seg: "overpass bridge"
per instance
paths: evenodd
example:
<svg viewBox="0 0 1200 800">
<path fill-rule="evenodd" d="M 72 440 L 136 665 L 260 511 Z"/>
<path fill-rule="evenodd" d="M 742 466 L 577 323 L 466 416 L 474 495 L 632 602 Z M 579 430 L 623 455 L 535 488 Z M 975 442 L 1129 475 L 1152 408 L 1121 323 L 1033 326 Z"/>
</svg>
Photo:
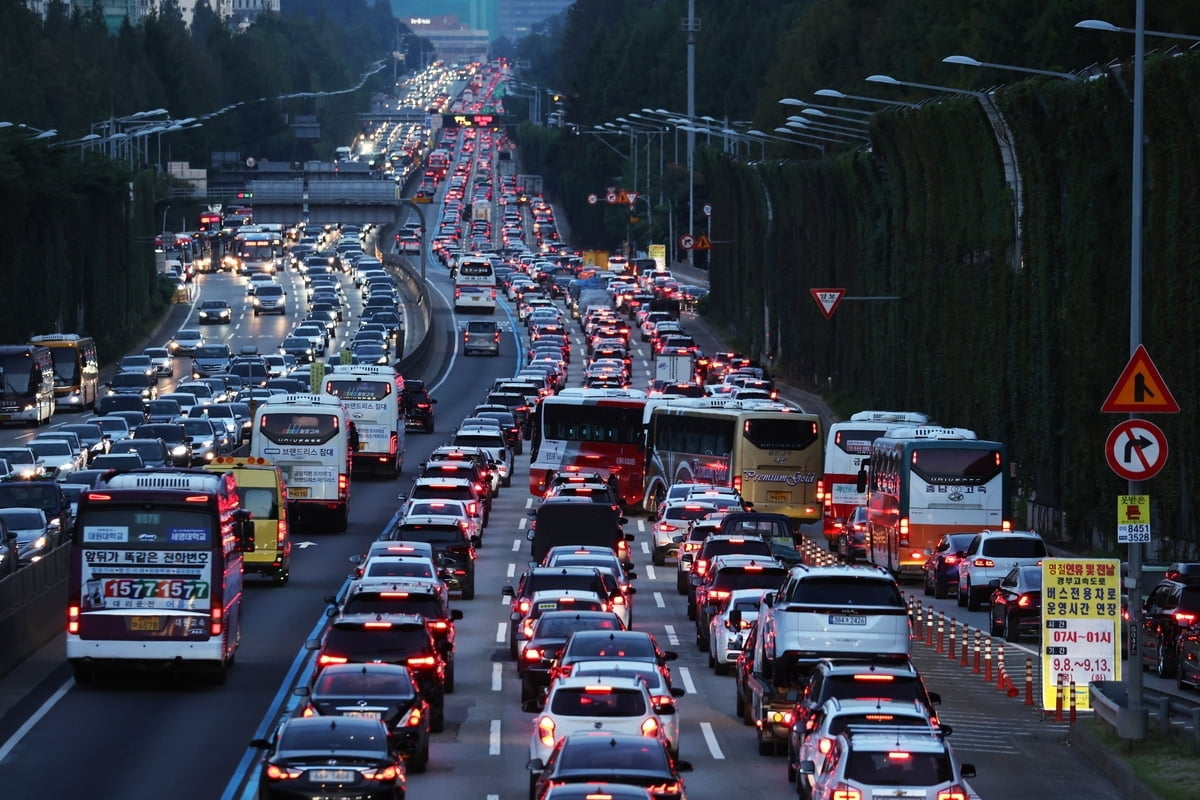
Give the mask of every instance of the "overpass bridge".
<svg viewBox="0 0 1200 800">
<path fill-rule="evenodd" d="M 368 223 L 399 224 L 404 216 L 401 200 L 403 185 L 390 180 L 350 178 L 342 179 L 312 180 L 298 177 L 293 179 L 249 181 L 247 188 L 252 195 L 255 221 L 266 223 L 292 223 L 298 220 L 307 220 L 311 225 L 338 222 L 360 224 Z"/>
</svg>

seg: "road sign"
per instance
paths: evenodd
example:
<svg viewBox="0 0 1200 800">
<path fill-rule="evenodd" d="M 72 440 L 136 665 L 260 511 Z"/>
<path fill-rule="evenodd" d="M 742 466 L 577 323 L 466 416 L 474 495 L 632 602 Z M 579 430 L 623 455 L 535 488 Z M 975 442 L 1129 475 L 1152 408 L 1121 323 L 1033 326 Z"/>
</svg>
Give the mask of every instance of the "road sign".
<svg viewBox="0 0 1200 800">
<path fill-rule="evenodd" d="M 587 195 L 587 202 L 589 205 L 593 205 L 597 204 L 598 200 L 598 196 L 593 193 Z"/>
<path fill-rule="evenodd" d="M 679 236 L 678 242 L 681 249 L 690 250 L 694 248 L 696 241 L 694 236 L 690 233 L 686 233 Z"/>
<path fill-rule="evenodd" d="M 1100 410 L 1106 413 L 1180 413 L 1180 408 L 1143 345 L 1138 345 Z"/>
<path fill-rule="evenodd" d="M 611 201 L 621 205 L 625 205 L 630 204 L 630 200 L 626 191 L 622 189 L 616 195 L 615 200 Z"/>
<path fill-rule="evenodd" d="M 626 192 L 625 195 L 627 199 L 630 206 L 633 206 L 636 202 L 637 198 L 639 197 L 639 193 L 635 192 Z"/>
<path fill-rule="evenodd" d="M 612 204 L 617 202 L 617 195 L 615 191 L 610 190 L 606 196 L 606 203 Z"/>
<path fill-rule="evenodd" d="M 712 215 L 712 205 L 709 203 L 705 203 L 702 207 L 703 214 L 707 217 Z"/>
<path fill-rule="evenodd" d="M 702 233 L 696 240 L 693 249 L 706 251 L 711 249 L 712 245 L 707 235 Z"/>
<path fill-rule="evenodd" d="M 1169 449 L 1165 435 L 1161 429 L 1146 420 L 1135 419 L 1123 421 L 1114 428 L 1106 439 L 1105 454 L 1109 465 L 1117 475 L 1131 481 L 1137 481 L 1150 478 L 1157 474 L 1165 464 Z"/>
<path fill-rule="evenodd" d="M 1148 495 L 1123 495 L 1118 497 L 1117 508 L 1117 543 L 1150 543 L 1150 507 Z"/>
<path fill-rule="evenodd" d="M 1120 562 L 1115 559 L 1071 558 L 1048 558 L 1041 561 L 1042 582 L 1041 659 L 1043 708 L 1054 707 L 1058 693 L 1072 684 L 1075 688 L 1074 704 L 1079 708 L 1090 708 L 1089 682 L 1104 680 L 1121 680 L 1120 638 Z M 1062 705 L 1073 703 L 1069 693 Z"/>
<path fill-rule="evenodd" d="M 846 292 L 845 288 L 811 288 L 810 292 L 827 320 L 831 318 L 833 314 Z"/>
</svg>

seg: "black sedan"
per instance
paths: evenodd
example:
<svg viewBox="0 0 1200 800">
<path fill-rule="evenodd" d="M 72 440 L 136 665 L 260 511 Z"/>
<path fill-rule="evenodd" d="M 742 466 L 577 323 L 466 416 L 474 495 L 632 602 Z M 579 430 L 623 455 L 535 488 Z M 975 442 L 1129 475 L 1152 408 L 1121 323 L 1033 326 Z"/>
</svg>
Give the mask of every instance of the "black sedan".
<svg viewBox="0 0 1200 800">
<path fill-rule="evenodd" d="M 229 324 L 232 320 L 232 309 L 226 300 L 206 300 L 201 303 L 197 310 L 199 324 Z"/>
<path fill-rule="evenodd" d="M 521 700 L 523 707 L 538 700 L 550 683 L 551 669 L 568 639 L 578 631 L 595 631 L 606 632 L 623 630 L 623 621 L 612 611 L 583 610 L 577 611 L 545 610 L 536 621 L 530 633 L 530 637 L 518 655 L 517 671 L 521 682 Z"/>
<path fill-rule="evenodd" d="M 838 555 L 846 561 L 850 563 L 867 560 L 869 526 L 865 506 L 860 506 L 855 508 L 838 534 L 837 547 Z"/>
<path fill-rule="evenodd" d="M 268 800 L 275 798 L 354 798 L 364 800 L 404 800 L 406 792 L 406 775 L 402 758 L 389 747 L 387 730 L 381 721 L 361 718 L 316 716 L 291 718 L 280 725 L 273 740 L 255 739 L 250 742 L 250 747 L 265 750 L 259 782 L 259 796 Z"/>
<path fill-rule="evenodd" d="M 407 668 L 397 665 L 376 663 L 331 665 L 322 670 L 310 687 L 298 687 L 295 694 L 308 699 L 302 712 L 304 716 L 340 716 L 381 720 L 387 728 L 390 749 L 402 754 L 409 770 L 414 773 L 425 772 L 428 764 L 430 736 L 430 709 L 428 703 L 418 691 Z"/>
<path fill-rule="evenodd" d="M 958 582 L 959 561 L 964 557 L 965 551 L 974 535 L 973 533 L 942 534 L 924 565 L 924 594 L 942 598 L 949 596 L 952 589 L 956 590 Z"/>
<path fill-rule="evenodd" d="M 1014 566 L 993 588 L 990 603 L 990 633 L 994 636 L 1002 634 L 1006 641 L 1013 642 L 1023 635 L 1039 636 L 1041 621 L 1041 566 Z"/>
<path fill-rule="evenodd" d="M 681 773 L 693 770 L 690 762 L 671 759 L 664 740 L 631 734 L 596 731 L 567 734 L 558 742 L 545 763 L 538 759 L 529 760 L 527 767 L 530 772 L 529 800 L 546 800 L 552 788 L 564 784 L 607 782 L 646 787 L 656 800 L 687 800 Z"/>
</svg>

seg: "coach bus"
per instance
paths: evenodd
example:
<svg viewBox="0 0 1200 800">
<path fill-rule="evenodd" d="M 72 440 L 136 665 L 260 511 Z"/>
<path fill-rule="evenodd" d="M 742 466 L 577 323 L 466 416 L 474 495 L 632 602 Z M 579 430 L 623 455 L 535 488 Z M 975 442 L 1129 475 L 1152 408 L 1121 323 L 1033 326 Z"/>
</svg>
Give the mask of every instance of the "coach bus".
<svg viewBox="0 0 1200 800">
<path fill-rule="evenodd" d="M 256 409 L 249 455 L 267 459 L 282 470 L 288 489 L 288 511 L 292 524 L 329 523 L 338 531 L 347 528 L 351 479 L 349 417 L 338 398 L 325 394 L 289 394 L 269 398 Z"/>
<path fill-rule="evenodd" d="M 497 290 L 495 274 L 491 262 L 484 256 L 467 256 L 461 258 L 454 269 L 454 311 L 467 310 L 484 310 L 494 315 L 497 303 Z"/>
<path fill-rule="evenodd" d="M 244 553 L 254 547 L 253 528 L 247 513 L 240 509 L 236 483 L 231 473 L 160 469 L 116 473 L 81 495 L 69 560 L 66 653 L 79 682 L 93 680 L 97 669 L 138 667 L 191 668 L 210 674 L 218 684 L 224 682 L 228 665 L 232 664 L 241 634 Z"/>
<path fill-rule="evenodd" d="M 94 408 L 99 390 L 99 371 L 97 347 L 95 341 L 90 337 L 73 334 L 48 334 L 31 337 L 30 344 L 43 346 L 49 349 L 53 363 L 53 376 L 56 410 L 65 409 L 82 411 Z"/>
<path fill-rule="evenodd" d="M 644 454 L 642 427 L 646 396 L 641 390 L 568 388 L 555 395 L 545 397 L 538 405 L 532 425 L 530 491 L 535 496 L 543 497 L 556 474 L 575 471 L 597 472 L 615 482 L 622 501 L 630 508 L 640 507 L 643 498 Z"/>
<path fill-rule="evenodd" d="M 758 400 L 737 401 L 720 398 L 674 398 L 649 404 L 646 413 L 646 463 L 644 505 L 654 509 L 672 484 L 684 482 L 710 483 L 734 488 L 756 511 L 784 514 L 796 525 L 820 520 L 823 497 L 823 441 L 819 416 L 798 411 L 787 404 Z"/>
<path fill-rule="evenodd" d="M 0 423 L 11 422 L 20 422 L 35 426 L 50 422 L 55 408 L 55 387 L 53 358 L 49 349 L 43 345 L 25 344 L 21 345 L 0 345 Z"/>
<path fill-rule="evenodd" d="M 888 569 L 899 578 L 922 578 L 925 560 L 941 535 L 948 533 L 1011 528 L 1010 468 L 1004 444 L 979 439 L 971 429 L 928 426 L 892 427 L 872 443 L 868 460 L 860 468 L 860 485 L 866 489 L 869 533 L 869 557 L 872 562 Z"/>
<path fill-rule="evenodd" d="M 391 366 L 365 365 L 331 365 L 325 376 L 324 392 L 340 399 L 354 427 L 356 442 L 352 442 L 352 466 L 355 471 L 376 473 L 391 479 L 397 478 L 402 470 L 405 438 L 405 424 L 404 405 L 401 399 L 403 380 Z"/>
<path fill-rule="evenodd" d="M 824 478 L 826 490 L 823 507 L 823 534 L 833 546 L 843 526 L 857 507 L 866 505 L 866 495 L 857 488 L 857 475 L 863 460 L 869 455 L 872 442 L 892 427 L 903 424 L 919 426 L 929 424 L 928 415 L 915 411 L 858 411 L 847 420 L 830 424 L 825 451 Z"/>
</svg>

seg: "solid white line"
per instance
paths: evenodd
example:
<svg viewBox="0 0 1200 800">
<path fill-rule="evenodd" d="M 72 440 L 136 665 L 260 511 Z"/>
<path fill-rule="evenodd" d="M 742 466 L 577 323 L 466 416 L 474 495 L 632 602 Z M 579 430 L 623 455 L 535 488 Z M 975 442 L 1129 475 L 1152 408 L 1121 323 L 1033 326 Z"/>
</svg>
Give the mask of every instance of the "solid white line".
<svg viewBox="0 0 1200 800">
<path fill-rule="evenodd" d="M 511 562 L 507 565 L 506 576 L 508 578 L 514 577 L 515 573 L 516 563 Z"/>
<path fill-rule="evenodd" d="M 502 622 L 497 623 L 497 633 L 495 641 L 498 643 L 502 643 L 505 641 L 506 633 L 506 623 Z"/>
<path fill-rule="evenodd" d="M 703 736 L 713 758 L 722 761 L 725 757 L 716 739 L 711 723 L 701 721 L 700 726 Z"/>
<path fill-rule="evenodd" d="M 697 691 L 688 667 L 679 667 L 678 670 L 681 681 L 687 694 L 695 694 Z"/>
<path fill-rule="evenodd" d="M 679 639 L 677 634 L 673 625 L 666 625 L 665 628 L 669 644 L 676 646 L 679 644 Z"/>
<path fill-rule="evenodd" d="M 661 592 L 654 592 L 653 596 L 655 600 L 656 606 L 659 608 L 665 608 L 665 600 Z"/>
<path fill-rule="evenodd" d="M 503 664 L 498 662 L 493 664 L 492 681 L 491 687 L 493 691 L 501 691 L 502 685 Z"/>
<path fill-rule="evenodd" d="M 490 724 L 489 745 L 489 755 L 499 755 L 501 742 L 501 720 L 492 720 Z"/>
<path fill-rule="evenodd" d="M 33 713 L 29 718 L 0 748 L 0 763 L 4 760 L 23 738 L 53 707 L 75 684 L 74 678 L 70 678 Z"/>
<path fill-rule="evenodd" d="M 647 565 L 646 572 L 648 580 L 656 580 L 656 574 L 655 569 L 653 565 Z"/>
</svg>

